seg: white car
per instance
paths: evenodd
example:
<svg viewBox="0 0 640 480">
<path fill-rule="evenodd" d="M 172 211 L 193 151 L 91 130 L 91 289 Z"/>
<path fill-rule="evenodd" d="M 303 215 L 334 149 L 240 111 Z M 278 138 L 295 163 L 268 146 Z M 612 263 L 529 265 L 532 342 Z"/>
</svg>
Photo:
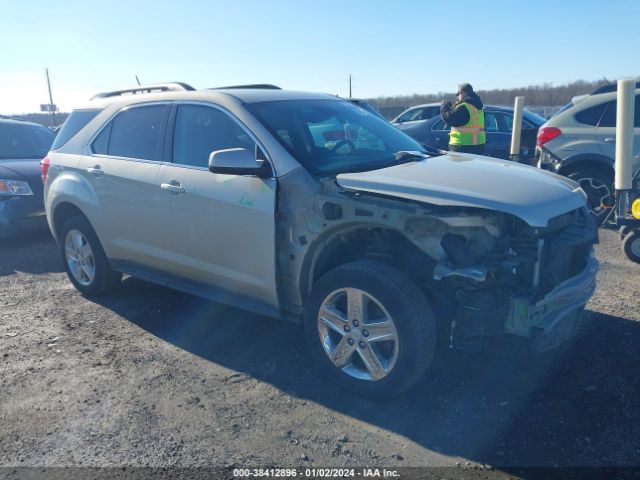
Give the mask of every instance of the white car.
<svg viewBox="0 0 640 480">
<path fill-rule="evenodd" d="M 590 94 L 576 97 L 541 127 L 537 137 L 538 167 L 569 177 L 577 181 L 588 195 L 590 210 L 600 224 L 604 220 L 609 209 L 613 204 L 613 188 L 615 153 L 617 96 L 615 84 L 599 88 Z M 636 85 L 635 110 L 634 155 L 640 156 L 640 81 Z"/>
<path fill-rule="evenodd" d="M 183 84 L 165 84 L 104 93 L 71 113 L 43 164 L 46 213 L 71 282 L 87 296 L 103 293 L 119 284 L 123 273 L 273 317 L 304 324 L 310 354 L 333 382 L 371 396 L 395 395 L 416 382 L 429 366 L 439 337 L 460 349 L 486 348 L 490 337 L 507 334 L 528 338 L 534 350 L 545 350 L 571 337 L 594 290 L 598 263 L 591 253 L 596 229 L 585 207 L 585 196 L 574 181 L 527 166 L 472 155 L 427 153 L 421 145 L 379 117 L 347 101 L 327 95 L 254 88 L 195 90 Z"/>
</svg>

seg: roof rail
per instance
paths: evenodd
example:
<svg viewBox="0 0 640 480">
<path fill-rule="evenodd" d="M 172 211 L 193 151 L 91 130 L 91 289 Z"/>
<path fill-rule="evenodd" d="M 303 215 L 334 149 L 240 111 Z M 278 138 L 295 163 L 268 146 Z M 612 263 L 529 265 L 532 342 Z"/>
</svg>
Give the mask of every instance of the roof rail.
<svg viewBox="0 0 640 480">
<path fill-rule="evenodd" d="M 617 83 L 613 83 L 611 84 L 605 85 L 598 88 L 593 91 L 590 95 L 595 95 L 599 94 L 612 92 L 617 91 Z M 636 82 L 635 86 L 635 90 L 636 89 L 640 88 L 640 82 Z"/>
<path fill-rule="evenodd" d="M 168 83 L 163 83 L 143 85 L 139 85 L 134 87 L 123 89 L 100 93 L 93 96 L 91 100 L 106 98 L 131 94 L 139 94 L 170 91 L 191 91 L 196 90 L 191 86 L 182 82 L 170 82 Z"/>
<path fill-rule="evenodd" d="M 209 90 L 230 89 L 255 89 L 278 90 L 282 90 L 282 88 L 271 84 L 249 84 L 245 85 L 239 85 L 219 87 L 215 87 L 209 88 Z"/>
</svg>

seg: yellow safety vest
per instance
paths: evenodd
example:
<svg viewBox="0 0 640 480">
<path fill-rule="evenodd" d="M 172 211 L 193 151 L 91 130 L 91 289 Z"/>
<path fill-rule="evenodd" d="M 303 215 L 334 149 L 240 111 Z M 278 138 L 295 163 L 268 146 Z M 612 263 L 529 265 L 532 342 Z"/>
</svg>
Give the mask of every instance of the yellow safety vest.
<svg viewBox="0 0 640 480">
<path fill-rule="evenodd" d="M 482 145 L 486 143 L 485 126 L 484 112 L 465 102 L 462 102 L 456 106 L 454 110 L 465 107 L 469 113 L 469 121 L 464 126 L 456 127 L 451 127 L 449 144 L 456 145 Z"/>
</svg>

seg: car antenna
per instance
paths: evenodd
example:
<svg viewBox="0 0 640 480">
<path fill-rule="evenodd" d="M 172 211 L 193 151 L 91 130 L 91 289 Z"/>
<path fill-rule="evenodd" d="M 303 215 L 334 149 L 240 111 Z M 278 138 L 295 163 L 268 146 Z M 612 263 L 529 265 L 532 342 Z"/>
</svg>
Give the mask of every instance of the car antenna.
<svg viewBox="0 0 640 480">
<path fill-rule="evenodd" d="M 135 75 L 135 79 L 136 79 L 138 85 L 141 85 L 141 83 L 137 75 Z"/>
</svg>

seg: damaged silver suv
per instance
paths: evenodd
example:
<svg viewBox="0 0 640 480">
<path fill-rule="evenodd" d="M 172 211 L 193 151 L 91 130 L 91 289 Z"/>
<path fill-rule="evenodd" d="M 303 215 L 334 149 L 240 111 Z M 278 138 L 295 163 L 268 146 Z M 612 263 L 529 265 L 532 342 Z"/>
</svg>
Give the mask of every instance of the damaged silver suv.
<svg viewBox="0 0 640 480">
<path fill-rule="evenodd" d="M 572 336 L 594 288 L 598 264 L 592 254 L 597 230 L 585 207 L 585 195 L 574 181 L 527 166 L 473 155 L 429 151 L 380 118 L 346 101 L 327 95 L 293 92 L 268 87 L 195 90 L 184 84 L 162 84 L 100 94 L 72 113 L 42 164 L 48 222 L 58 242 L 70 281 L 86 296 L 108 292 L 126 274 L 262 314 L 304 324 L 311 355 L 331 381 L 369 396 L 395 395 L 422 377 L 432 360 L 438 338 L 455 348 L 474 350 L 486 347 L 490 337 L 507 334 L 527 338 L 535 351 L 547 350 Z"/>
</svg>

